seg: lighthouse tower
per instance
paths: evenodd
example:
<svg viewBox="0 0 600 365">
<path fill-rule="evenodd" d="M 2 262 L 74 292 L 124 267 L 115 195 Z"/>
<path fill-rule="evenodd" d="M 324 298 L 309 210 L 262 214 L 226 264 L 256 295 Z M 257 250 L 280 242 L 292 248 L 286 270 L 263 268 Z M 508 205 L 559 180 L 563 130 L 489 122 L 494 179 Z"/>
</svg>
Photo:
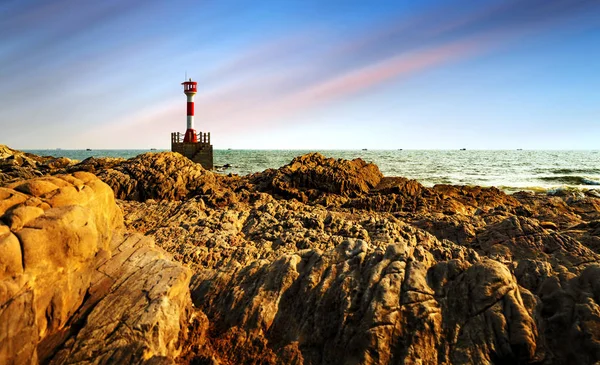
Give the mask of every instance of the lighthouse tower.
<svg viewBox="0 0 600 365">
<path fill-rule="evenodd" d="M 196 143 L 197 139 L 196 132 L 194 128 L 194 97 L 197 91 L 197 82 L 191 80 L 191 78 L 181 84 L 184 85 L 184 92 L 187 97 L 187 128 L 184 139 L 184 143 Z"/>
<path fill-rule="evenodd" d="M 210 141 L 210 133 L 197 132 L 194 128 L 194 97 L 197 92 L 197 83 L 191 79 L 182 83 L 184 87 L 184 92 L 187 98 L 187 128 L 185 134 L 177 132 L 171 133 L 171 151 L 180 153 L 193 161 L 200 164 L 206 169 L 213 169 L 213 148 Z"/>
</svg>

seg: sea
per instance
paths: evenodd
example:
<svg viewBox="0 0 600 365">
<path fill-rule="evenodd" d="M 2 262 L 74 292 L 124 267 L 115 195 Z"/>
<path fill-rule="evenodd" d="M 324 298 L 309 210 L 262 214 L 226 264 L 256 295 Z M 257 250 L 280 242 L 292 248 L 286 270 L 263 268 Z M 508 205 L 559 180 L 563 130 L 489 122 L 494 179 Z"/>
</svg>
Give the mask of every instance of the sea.
<svg viewBox="0 0 600 365">
<path fill-rule="evenodd" d="M 361 158 L 366 161 L 377 164 L 384 176 L 400 176 L 416 180 L 426 186 L 441 184 L 495 186 L 509 193 L 523 190 L 538 192 L 550 192 L 563 189 L 584 190 L 596 190 L 600 193 L 600 150 L 587 151 L 497 150 L 324 150 L 320 151 L 298 150 L 231 150 L 214 150 L 214 162 L 219 173 L 244 175 L 263 171 L 270 168 L 278 168 L 290 162 L 294 157 L 311 152 L 319 152 L 327 157 L 350 159 Z M 130 158 L 143 153 L 161 152 L 161 150 L 26 150 L 30 153 L 81 160 L 91 157 L 115 157 Z M 226 164 L 231 167 L 223 168 Z"/>
</svg>

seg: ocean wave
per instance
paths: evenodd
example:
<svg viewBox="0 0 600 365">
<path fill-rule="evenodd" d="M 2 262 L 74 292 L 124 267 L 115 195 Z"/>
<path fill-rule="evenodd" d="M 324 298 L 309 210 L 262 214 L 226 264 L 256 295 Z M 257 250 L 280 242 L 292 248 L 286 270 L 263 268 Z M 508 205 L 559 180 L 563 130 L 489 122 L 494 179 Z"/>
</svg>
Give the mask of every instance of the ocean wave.
<svg viewBox="0 0 600 365">
<path fill-rule="evenodd" d="M 501 190 L 509 194 L 512 194 L 518 192 L 525 191 L 537 193 L 547 193 L 550 189 L 551 188 L 540 186 L 515 186 L 501 185 L 497 185 L 496 187 Z"/>
<path fill-rule="evenodd" d="M 600 185 L 600 181 L 587 177 L 583 176 L 571 175 L 565 175 L 561 176 L 547 176 L 536 178 L 545 182 L 570 185 Z"/>
<path fill-rule="evenodd" d="M 548 189 L 546 194 L 551 196 L 572 195 L 579 197 L 591 196 L 592 197 L 600 198 L 600 190 L 596 189 L 589 189 L 574 187 L 560 187 L 558 188 Z"/>
<path fill-rule="evenodd" d="M 520 192 L 530 192 L 538 194 L 544 194 L 552 196 L 569 195 L 576 195 L 580 197 L 588 196 L 593 197 L 600 198 L 600 189 L 591 189 L 582 187 L 568 186 L 555 187 L 553 188 L 538 186 L 517 187 L 511 186 L 503 186 L 499 185 L 498 188 L 506 193 L 511 195 Z"/>
<path fill-rule="evenodd" d="M 533 171 L 539 174 L 545 174 L 547 173 L 563 175 L 575 174 L 584 175 L 596 175 L 600 174 L 600 169 L 596 168 L 553 168 L 555 169 L 547 168 L 537 168 Z"/>
</svg>

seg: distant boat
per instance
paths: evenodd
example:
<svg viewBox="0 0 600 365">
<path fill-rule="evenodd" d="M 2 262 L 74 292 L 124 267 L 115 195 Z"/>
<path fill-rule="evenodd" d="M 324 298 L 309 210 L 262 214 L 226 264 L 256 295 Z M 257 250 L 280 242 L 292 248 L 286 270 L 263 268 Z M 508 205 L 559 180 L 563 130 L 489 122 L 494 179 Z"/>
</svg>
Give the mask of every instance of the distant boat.
<svg viewBox="0 0 600 365">
<path fill-rule="evenodd" d="M 459 150 L 464 151 L 466 150 L 466 148 L 462 148 Z"/>
<path fill-rule="evenodd" d="M 367 151 L 367 149 L 365 148 L 361 149 L 364 151 Z"/>
<path fill-rule="evenodd" d="M 397 150 L 401 151 L 404 149 L 401 148 Z"/>
<path fill-rule="evenodd" d="M 522 149 L 517 149 L 517 151 L 522 151 Z"/>
<path fill-rule="evenodd" d="M 92 149 L 88 149 L 90 148 L 86 149 L 86 151 L 92 151 Z"/>
<path fill-rule="evenodd" d="M 149 150 L 153 151 L 156 151 L 156 148 L 152 148 Z"/>
</svg>

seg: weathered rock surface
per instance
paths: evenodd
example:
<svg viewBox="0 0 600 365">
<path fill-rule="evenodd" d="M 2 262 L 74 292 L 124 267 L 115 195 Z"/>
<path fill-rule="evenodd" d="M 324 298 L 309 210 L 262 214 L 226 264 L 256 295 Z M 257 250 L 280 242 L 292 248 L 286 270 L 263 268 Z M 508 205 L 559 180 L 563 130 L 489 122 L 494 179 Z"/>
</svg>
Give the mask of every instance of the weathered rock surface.
<svg viewBox="0 0 600 365">
<path fill-rule="evenodd" d="M 116 198 L 120 199 L 144 201 L 148 199 L 159 199 L 178 200 L 187 198 L 194 195 L 204 193 L 214 187 L 216 179 L 212 173 L 203 169 L 200 165 L 176 153 L 168 152 L 150 153 L 143 154 L 129 160 L 117 159 L 88 159 L 73 167 L 71 171 L 80 170 L 93 172 L 113 189 Z"/>
<path fill-rule="evenodd" d="M 4 145 L 0 145 L 0 185 L 13 181 L 32 178 L 42 176 L 46 174 L 66 172 L 65 169 L 77 162 L 64 157 L 56 158 L 49 156 L 42 157 L 12 149 Z"/>
<path fill-rule="evenodd" d="M 383 176 L 376 165 L 357 159 L 350 161 L 325 157 L 318 153 L 312 153 L 294 158 L 291 163 L 277 170 L 270 170 L 254 175 L 252 179 L 255 184 L 259 185 L 258 190 L 280 195 L 286 198 L 295 198 L 305 202 L 315 199 L 324 193 L 332 193 L 337 195 L 354 197 L 367 193 L 378 184 Z"/>
<path fill-rule="evenodd" d="M 59 350 L 49 358 L 51 364 L 113 363 L 124 364 L 146 362 L 154 364 L 160 363 L 171 364 L 182 351 L 182 342 L 188 334 L 188 327 L 193 319 L 194 312 L 190 305 L 189 282 L 191 275 L 189 270 L 167 258 L 164 253 L 154 247 L 152 239 L 135 234 L 113 241 L 112 257 L 99 260 L 92 275 L 87 298 L 71 319 L 72 323 L 85 322 L 78 332 L 66 330 L 44 340 L 38 347 L 45 349 L 46 344 L 56 342 L 56 338 L 67 338 Z"/>
<path fill-rule="evenodd" d="M 506 194 L 497 189 L 440 185 L 428 189 L 415 181 L 396 177 L 382 177 L 377 167 L 360 160 L 348 161 L 328 159 L 316 153 L 298 157 L 284 167 L 244 177 L 219 175 L 191 165 L 180 155 L 168 153 L 139 155 L 136 159 L 84 161 L 71 169 L 93 171 L 117 193 L 127 229 L 138 233 L 109 241 L 104 255 L 96 254 L 88 288 L 81 305 L 67 316 L 67 324 L 48 332 L 37 347 L 38 357 L 53 362 L 159 363 L 284 364 L 593 364 L 600 361 L 600 202 L 593 194 L 564 194 L 552 196 L 528 193 Z M 48 214 L 42 198 L 2 219 L 8 231 L 16 230 Z M 0 208 L 25 196 L 47 194 L 47 187 L 42 183 L 22 188 L 0 201 Z M 17 254 L 0 267 L 11 278 L 23 274 Z M 152 240 L 186 266 L 187 270 L 169 260 L 147 240 Z M 18 239 L 0 247 L 1 252 L 17 252 L 21 245 Z M 22 330 L 37 327 L 32 319 Z"/>
<path fill-rule="evenodd" d="M 591 279 L 600 265 L 597 217 L 599 201 L 589 196 L 582 198 L 547 196 L 522 193 L 509 196 L 497 189 L 440 185 L 429 189 L 415 181 L 360 172 L 360 167 L 343 170 L 344 163 L 308 154 L 281 168 L 246 177 L 218 178 L 220 186 L 231 189 L 240 199 L 226 206 L 213 206 L 206 194 L 182 201 L 120 202 L 128 227 L 155 238 L 158 244 L 193 269 L 192 297 L 211 322 L 206 336 L 212 345 L 213 356 L 223 363 L 500 364 L 554 364 L 573 363 L 592 364 L 600 360 L 600 305 Z M 336 176 L 338 169 L 346 172 Z"/>
<path fill-rule="evenodd" d="M 69 168 L 69 171 L 85 171 L 94 173 L 112 188 L 117 199 L 143 201 L 150 199 L 159 200 L 183 200 L 193 197 L 202 197 L 209 206 L 227 206 L 236 202 L 254 200 L 257 192 L 263 192 L 286 198 L 294 198 L 306 202 L 322 197 L 338 195 L 342 197 L 356 197 L 367 193 L 379 184 L 383 176 L 377 166 L 358 159 L 351 161 L 337 160 L 315 153 L 295 158 L 291 163 L 277 170 L 270 170 L 245 178 L 222 176 L 206 170 L 177 153 L 163 152 L 143 154 L 129 160 L 109 158 L 89 158 Z"/>
<path fill-rule="evenodd" d="M 77 172 L 71 175 L 59 175 L 19 181 L 0 188 L 0 364 L 57 363 L 132 363 L 137 362 L 170 363 L 180 354 L 191 318 L 196 315 L 191 305 L 188 285 L 192 272 L 170 259 L 162 250 L 154 247 L 151 239 L 138 234 L 124 236 L 122 213 L 115 203 L 113 191 L 95 176 L 85 172 Z"/>
</svg>

